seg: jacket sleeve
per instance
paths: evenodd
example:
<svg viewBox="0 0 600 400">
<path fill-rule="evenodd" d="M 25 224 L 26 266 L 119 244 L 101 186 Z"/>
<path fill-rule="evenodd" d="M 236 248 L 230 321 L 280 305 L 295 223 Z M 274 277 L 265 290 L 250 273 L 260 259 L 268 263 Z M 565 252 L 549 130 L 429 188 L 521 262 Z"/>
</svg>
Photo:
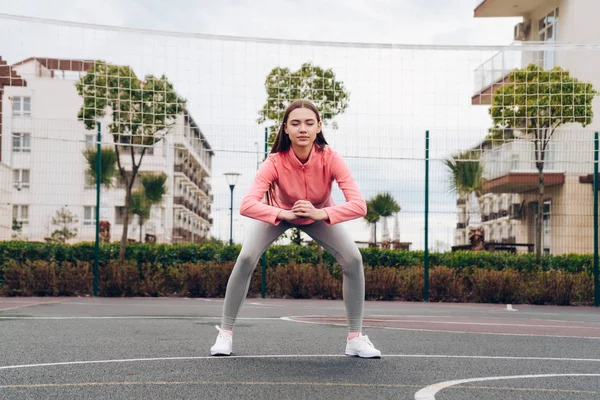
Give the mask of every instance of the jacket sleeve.
<svg viewBox="0 0 600 400">
<path fill-rule="evenodd" d="M 346 202 L 341 204 L 323 208 L 327 213 L 330 219 L 325 221 L 327 225 L 332 225 L 365 216 L 367 211 L 366 203 L 354 179 L 348 166 L 337 152 L 333 152 L 330 167 L 332 178 L 335 180 L 345 196 Z"/>
<path fill-rule="evenodd" d="M 277 181 L 277 171 L 275 167 L 275 163 L 272 157 L 268 157 L 262 164 L 256 174 L 252 184 L 241 203 L 240 210 L 241 215 L 272 224 L 277 225 L 282 221 L 276 218 L 282 209 L 266 204 L 262 201 L 272 182 Z"/>
</svg>

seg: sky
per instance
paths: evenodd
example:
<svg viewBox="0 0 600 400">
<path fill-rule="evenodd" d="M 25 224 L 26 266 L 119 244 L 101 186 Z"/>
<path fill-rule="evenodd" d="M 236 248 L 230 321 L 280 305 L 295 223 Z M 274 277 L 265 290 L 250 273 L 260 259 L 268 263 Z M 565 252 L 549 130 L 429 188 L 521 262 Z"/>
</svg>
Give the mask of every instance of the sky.
<svg viewBox="0 0 600 400">
<path fill-rule="evenodd" d="M 234 240 L 240 242 L 244 235 L 244 220 L 235 210 L 252 180 L 260 154 L 264 127 L 256 123 L 257 113 L 264 102 L 264 78 L 273 66 L 285 66 L 296 70 L 305 60 L 331 68 L 351 93 L 349 109 L 336 119 L 339 129 L 325 131 L 329 143 L 347 160 L 366 199 L 384 191 L 390 191 L 401 205 L 400 222 L 401 240 L 413 242 L 413 248 L 423 247 L 424 136 L 427 129 L 431 137 L 431 242 L 451 243 L 456 222 L 454 201 L 441 160 L 453 152 L 476 144 L 485 134 L 490 122 L 484 107 L 470 105 L 475 69 L 495 53 L 495 49 L 472 46 L 503 46 L 512 43 L 512 29 L 517 19 L 473 19 L 474 0 L 318 1 L 309 0 L 215 1 L 104 0 L 101 6 L 75 1 L 0 0 L 0 13 L 148 30 L 178 32 L 174 35 L 72 27 L 0 19 L 0 55 L 11 63 L 30 56 L 109 59 L 113 62 L 131 65 L 139 76 L 165 73 L 189 103 L 192 114 L 215 150 L 212 183 L 215 199 L 213 210 L 215 224 L 211 233 L 224 240 L 229 237 L 229 189 L 222 174 L 233 170 L 243 173 L 234 193 Z M 369 240 L 369 229 L 361 219 L 347 223 L 356 240 Z M 238 41 L 203 38 L 195 34 L 235 36 L 246 38 Z M 264 38 L 284 40 L 264 43 L 249 38 Z M 344 201 L 341 193 L 334 190 L 334 201 Z M 376 44 L 370 47 L 356 46 L 356 42 Z M 324 46 L 323 41 L 337 43 Z"/>
</svg>

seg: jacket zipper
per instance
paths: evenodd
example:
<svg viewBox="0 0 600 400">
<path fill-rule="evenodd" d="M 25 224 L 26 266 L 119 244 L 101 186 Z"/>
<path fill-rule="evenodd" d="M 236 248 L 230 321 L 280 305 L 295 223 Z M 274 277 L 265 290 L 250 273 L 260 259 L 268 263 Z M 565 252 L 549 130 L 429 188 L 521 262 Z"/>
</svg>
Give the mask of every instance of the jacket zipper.
<svg viewBox="0 0 600 400">
<path fill-rule="evenodd" d="M 304 165 L 302 168 L 304 180 L 305 186 L 305 200 L 308 200 L 308 190 L 307 188 L 306 173 Z"/>
</svg>

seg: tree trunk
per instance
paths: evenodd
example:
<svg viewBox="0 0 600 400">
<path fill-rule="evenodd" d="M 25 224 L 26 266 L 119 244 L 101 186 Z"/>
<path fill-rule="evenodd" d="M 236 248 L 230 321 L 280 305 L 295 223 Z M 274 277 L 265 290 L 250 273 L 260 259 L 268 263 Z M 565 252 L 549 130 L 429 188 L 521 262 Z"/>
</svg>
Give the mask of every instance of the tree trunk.
<svg viewBox="0 0 600 400">
<path fill-rule="evenodd" d="M 376 221 L 373 225 L 373 233 L 374 243 L 374 247 L 377 247 L 377 224 Z"/>
<path fill-rule="evenodd" d="M 543 215 L 543 207 L 545 186 L 543 170 L 543 163 L 538 163 L 537 167 L 538 169 L 539 182 L 538 205 L 536 227 L 536 257 L 541 260 L 542 249 L 543 245 L 542 241 Z"/>
<path fill-rule="evenodd" d="M 142 235 L 143 221 L 140 215 L 139 217 L 139 227 L 140 231 L 139 238 L 139 242 L 142 243 L 142 239 L 143 239 Z"/>
<path fill-rule="evenodd" d="M 126 186 L 126 193 L 124 210 L 123 223 L 124 224 L 122 234 L 120 245 L 119 260 L 121 264 L 124 260 L 127 241 L 129 220 L 129 211 L 131 199 L 131 194 L 133 185 L 128 183 Z M 134 177 L 132 177 L 132 182 L 134 181 Z"/>
</svg>

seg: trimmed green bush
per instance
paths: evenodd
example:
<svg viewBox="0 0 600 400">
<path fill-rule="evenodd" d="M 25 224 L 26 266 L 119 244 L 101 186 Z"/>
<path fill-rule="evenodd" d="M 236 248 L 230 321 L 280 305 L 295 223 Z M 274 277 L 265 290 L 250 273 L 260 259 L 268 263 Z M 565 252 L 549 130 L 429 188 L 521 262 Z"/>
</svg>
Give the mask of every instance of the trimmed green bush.
<svg viewBox="0 0 600 400">
<path fill-rule="evenodd" d="M 568 305 L 591 304 L 593 299 L 592 256 L 571 254 L 558 256 L 543 256 L 541 265 L 533 254 L 463 252 L 431 253 L 430 301 L 553 304 Z M 241 247 L 211 243 L 203 244 L 128 244 L 125 264 L 118 263 L 119 243 L 101 244 L 99 257 L 100 277 L 100 296 L 174 296 L 219 297 L 224 295 L 227 281 Z M 0 295 L 15 296 L 59 296 L 86 295 L 92 293 L 94 247 L 92 243 L 83 243 L 74 245 L 10 241 L 0 243 Z M 323 250 L 321 261 L 317 247 L 289 246 L 271 246 L 267 251 L 267 294 L 272 297 L 341 299 L 342 269 L 332 255 Z M 366 295 L 368 299 L 423 301 L 423 251 L 401 251 L 369 248 L 361 250 L 365 267 Z M 250 297 L 260 294 L 262 269 L 259 261 L 249 289 Z"/>
</svg>

